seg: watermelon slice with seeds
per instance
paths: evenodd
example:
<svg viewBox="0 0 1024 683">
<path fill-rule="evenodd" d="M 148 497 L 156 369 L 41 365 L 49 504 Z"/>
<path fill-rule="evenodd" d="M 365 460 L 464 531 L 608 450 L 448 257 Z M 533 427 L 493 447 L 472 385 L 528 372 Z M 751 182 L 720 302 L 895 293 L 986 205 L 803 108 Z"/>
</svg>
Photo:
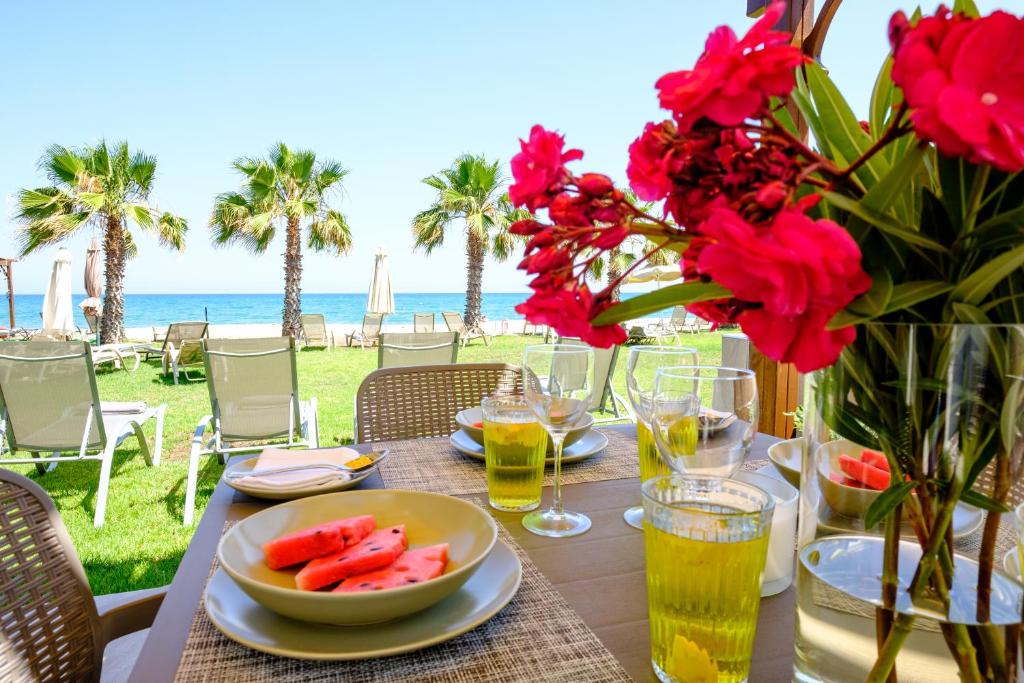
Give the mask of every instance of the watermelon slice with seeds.
<svg viewBox="0 0 1024 683">
<path fill-rule="evenodd" d="M 377 525 L 372 514 L 341 519 L 296 531 L 277 538 L 263 545 L 266 564 L 271 569 L 279 569 L 304 562 L 340 551 L 347 546 L 353 545 L 369 535 Z"/>
<path fill-rule="evenodd" d="M 866 449 L 861 452 L 860 457 L 861 462 L 863 462 L 890 473 L 890 467 L 887 459 L 885 455 L 877 451 Z"/>
<path fill-rule="evenodd" d="M 440 576 L 446 567 L 448 558 L 448 544 L 441 544 L 405 552 L 391 565 L 382 569 L 354 576 L 344 580 L 334 591 L 342 593 L 375 591 L 420 583 Z"/>
<path fill-rule="evenodd" d="M 890 481 L 890 473 L 886 471 L 846 455 L 839 455 L 838 459 L 840 468 L 844 474 L 859 481 L 869 488 L 877 490 L 884 490 L 888 488 Z"/>
<path fill-rule="evenodd" d="M 400 556 L 408 545 L 404 524 L 375 531 L 361 541 L 338 552 L 312 560 L 296 574 L 295 578 L 297 587 L 302 590 L 315 590 L 331 585 L 351 576 L 368 572 L 388 566 Z"/>
</svg>

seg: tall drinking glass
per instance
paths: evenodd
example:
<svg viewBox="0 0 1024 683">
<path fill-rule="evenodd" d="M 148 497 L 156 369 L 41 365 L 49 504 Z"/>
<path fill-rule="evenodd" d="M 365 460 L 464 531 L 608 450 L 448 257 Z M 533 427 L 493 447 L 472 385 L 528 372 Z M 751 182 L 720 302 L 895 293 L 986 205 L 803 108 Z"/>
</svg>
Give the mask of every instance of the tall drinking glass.
<svg viewBox="0 0 1024 683">
<path fill-rule="evenodd" d="M 546 432 L 522 396 L 497 396 L 483 399 L 482 404 L 484 444 L 489 502 L 495 509 L 512 512 L 523 512 L 536 509 L 540 504 L 548 437 Z"/>
<path fill-rule="evenodd" d="M 662 368 L 656 373 L 651 421 L 655 442 L 663 458 L 673 471 L 687 475 L 702 475 L 729 478 L 736 472 L 748 455 L 756 432 L 758 416 L 758 395 L 755 375 L 751 370 L 723 367 L 694 365 Z"/>
<path fill-rule="evenodd" d="M 538 535 L 557 537 L 575 536 L 586 531 L 591 527 L 591 520 L 585 515 L 564 510 L 561 498 L 561 471 L 564 439 L 568 433 L 588 410 L 594 379 L 594 352 L 590 348 L 577 345 L 552 344 L 528 346 L 524 351 L 523 368 L 524 392 L 528 405 L 551 436 L 554 447 L 554 474 L 553 501 L 550 509 L 532 512 L 524 516 L 522 522 L 525 528 Z"/>
<path fill-rule="evenodd" d="M 641 483 L 655 476 L 668 474 L 669 470 L 659 453 L 650 426 L 655 382 L 657 370 L 671 366 L 692 366 L 698 364 L 698 352 L 695 348 L 675 346 L 634 346 L 629 351 L 626 374 L 627 392 L 636 417 Z M 638 505 L 627 509 L 624 513 L 624 519 L 630 525 L 638 529 L 643 529 L 643 507 Z"/>
<path fill-rule="evenodd" d="M 748 677 L 759 608 L 761 576 L 765 563 L 775 498 L 752 484 L 715 477 L 659 476 L 644 483 L 646 569 L 653 667 L 659 679 L 667 683 L 698 681 L 741 683 Z"/>
</svg>

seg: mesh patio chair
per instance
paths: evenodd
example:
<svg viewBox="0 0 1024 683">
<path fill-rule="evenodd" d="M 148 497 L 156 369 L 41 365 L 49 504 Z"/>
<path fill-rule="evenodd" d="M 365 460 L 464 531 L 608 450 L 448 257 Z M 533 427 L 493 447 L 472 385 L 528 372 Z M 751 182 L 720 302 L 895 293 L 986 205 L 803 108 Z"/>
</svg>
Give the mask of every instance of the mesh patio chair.
<svg viewBox="0 0 1024 683">
<path fill-rule="evenodd" d="M 435 315 L 432 311 L 428 313 L 414 313 L 414 332 L 419 333 L 429 333 L 435 331 Z"/>
<path fill-rule="evenodd" d="M 449 331 L 458 333 L 460 342 L 464 346 L 468 344 L 472 339 L 480 338 L 484 340 L 485 345 L 489 345 L 489 337 L 480 326 L 469 327 L 459 313 L 450 311 L 441 313 Z"/>
<path fill-rule="evenodd" d="M 576 345 L 592 348 L 594 352 L 594 388 L 591 393 L 588 411 L 593 412 L 599 411 L 612 413 L 613 417 L 595 419 L 595 424 L 613 421 L 632 417 L 632 411 L 628 402 L 613 389 L 612 379 L 618 358 L 619 346 L 613 346 L 607 349 L 592 347 L 579 339 L 569 338 L 561 338 L 557 343 L 568 345 Z M 571 367 L 565 370 L 568 376 L 577 375 L 581 378 L 585 376 L 585 368 L 581 367 L 576 373 Z"/>
<path fill-rule="evenodd" d="M 350 334 L 346 335 L 346 345 L 351 347 L 357 340 L 362 348 L 365 348 L 368 343 L 372 347 L 378 342 L 383 322 L 384 314 L 367 313 L 364 316 L 361 329 Z"/>
<path fill-rule="evenodd" d="M 182 375 L 187 379 L 195 379 L 188 374 L 190 369 L 194 370 L 203 367 L 201 340 L 208 337 L 208 323 L 204 321 L 172 322 L 162 340 L 140 349 L 148 361 L 151 356 L 160 356 L 163 375 L 172 374 L 174 382 L 177 386 Z"/>
<path fill-rule="evenodd" d="M 0 350 L 0 399 L 3 405 L 3 427 L 12 457 L 0 457 L 0 464 L 35 464 L 40 475 L 63 461 L 91 460 L 100 462 L 100 475 L 95 502 L 94 527 L 103 526 L 114 451 L 128 436 L 136 436 L 147 465 L 158 466 L 160 462 L 165 404 L 152 408 L 143 403 L 114 403 L 100 402 L 90 346 L 84 342 L 27 342 L 5 345 Z M 156 422 L 155 449 L 151 454 L 141 426 L 154 417 Z M 27 451 L 32 457 L 13 457 L 18 451 Z M 44 452 L 52 453 L 50 457 L 38 457 Z M 64 456 L 67 451 L 76 454 Z"/>
<path fill-rule="evenodd" d="M 101 669 L 108 668 L 103 680 L 124 680 L 129 672 L 143 642 L 142 637 L 121 638 L 150 627 L 162 602 L 166 589 L 160 588 L 94 597 L 67 531 L 52 501 L 43 489 L 29 479 L 10 471 L 0 469 L 0 545 L 3 561 L 0 565 L 0 681 L 7 683 L 36 683 L 40 681 L 100 681 Z"/>
<path fill-rule="evenodd" d="M 360 443 L 426 437 L 447 436 L 456 430 L 455 415 L 463 409 L 478 406 L 486 396 L 523 394 L 521 372 L 518 367 L 505 364 L 461 364 L 380 369 L 369 374 L 360 385 L 355 398 L 355 442 Z"/>
<path fill-rule="evenodd" d="M 316 398 L 299 401 L 295 346 L 292 337 L 246 339 L 208 339 L 203 341 L 208 388 L 212 413 L 201 418 L 194 433 L 189 460 L 184 509 L 184 524 L 189 526 L 193 520 L 199 463 L 201 456 L 216 455 L 222 464 L 233 454 L 258 451 L 271 444 L 288 448 L 304 446 L 319 448 Z"/>
<path fill-rule="evenodd" d="M 424 332 L 420 333 L 381 333 L 378 351 L 378 368 L 385 368 L 432 365 L 456 363 L 459 347 L 458 334 L 451 332 Z"/>
<path fill-rule="evenodd" d="M 302 340 L 305 347 L 312 347 L 330 349 L 334 344 L 333 335 L 328 331 L 324 314 L 301 314 L 300 318 L 302 330 Z"/>
</svg>

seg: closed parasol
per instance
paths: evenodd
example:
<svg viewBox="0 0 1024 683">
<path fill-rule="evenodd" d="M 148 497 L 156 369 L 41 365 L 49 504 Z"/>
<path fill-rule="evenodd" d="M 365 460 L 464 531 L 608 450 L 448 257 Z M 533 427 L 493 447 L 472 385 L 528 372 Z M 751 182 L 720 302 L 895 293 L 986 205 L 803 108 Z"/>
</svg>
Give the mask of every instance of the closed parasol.
<svg viewBox="0 0 1024 683">
<path fill-rule="evenodd" d="M 367 303 L 367 313 L 390 314 L 394 312 L 394 301 L 388 264 L 388 254 L 382 249 L 378 249 L 375 255 L 375 259 Z"/>
<path fill-rule="evenodd" d="M 71 300 L 72 296 L 71 273 L 71 253 L 65 248 L 60 248 L 54 259 L 50 282 L 44 297 L 42 313 L 44 332 L 55 334 L 69 334 L 75 330 Z"/>
</svg>

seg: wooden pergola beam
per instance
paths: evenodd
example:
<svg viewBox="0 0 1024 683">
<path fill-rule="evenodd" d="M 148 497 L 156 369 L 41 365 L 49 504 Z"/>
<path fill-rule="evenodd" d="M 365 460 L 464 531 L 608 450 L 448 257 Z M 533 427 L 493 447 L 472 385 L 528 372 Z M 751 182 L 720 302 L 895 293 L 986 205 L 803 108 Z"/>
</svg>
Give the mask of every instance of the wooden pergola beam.
<svg viewBox="0 0 1024 683">
<path fill-rule="evenodd" d="M 6 278 L 7 286 L 7 294 L 9 313 L 9 332 L 12 333 L 15 327 L 15 312 L 13 286 L 13 280 L 12 267 L 16 259 L 0 258 L 0 270 Z"/>
</svg>

